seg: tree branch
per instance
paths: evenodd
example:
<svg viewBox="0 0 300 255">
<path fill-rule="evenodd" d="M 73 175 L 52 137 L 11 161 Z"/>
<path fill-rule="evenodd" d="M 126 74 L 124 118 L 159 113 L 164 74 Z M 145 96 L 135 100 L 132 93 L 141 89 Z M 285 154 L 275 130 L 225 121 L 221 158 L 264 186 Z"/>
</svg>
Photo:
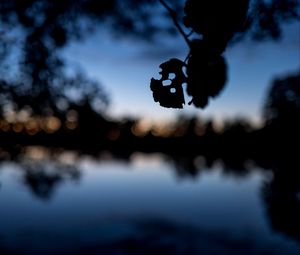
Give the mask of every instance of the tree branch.
<svg viewBox="0 0 300 255">
<path fill-rule="evenodd" d="M 180 25 L 177 20 L 177 15 L 175 11 L 169 6 L 168 5 L 164 0 L 159 0 L 162 5 L 166 8 L 169 14 L 172 19 L 174 24 L 180 33 L 184 38 L 189 47 L 191 47 L 191 43 L 189 39 L 188 40 L 188 36 L 184 31 Z"/>
</svg>

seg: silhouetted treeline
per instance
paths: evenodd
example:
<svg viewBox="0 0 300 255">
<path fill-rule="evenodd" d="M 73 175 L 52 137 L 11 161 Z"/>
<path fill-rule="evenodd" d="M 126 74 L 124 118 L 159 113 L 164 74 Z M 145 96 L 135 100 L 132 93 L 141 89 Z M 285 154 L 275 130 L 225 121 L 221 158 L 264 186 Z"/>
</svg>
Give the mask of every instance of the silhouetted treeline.
<svg viewBox="0 0 300 255">
<path fill-rule="evenodd" d="M 108 119 L 101 114 L 94 111 L 90 104 L 75 105 L 66 114 L 24 118 L 24 124 L 20 118 L 19 113 L 6 113 L 1 121 L 0 139 L 1 143 L 0 156 L 0 171 L 7 161 L 12 161 L 17 164 L 22 172 L 21 179 L 34 195 L 45 200 L 51 199 L 57 187 L 67 181 L 80 181 L 81 175 L 81 169 L 76 166 L 83 154 L 88 154 L 98 160 L 109 157 L 129 162 L 135 152 L 152 153 L 160 153 L 173 166 L 173 170 L 178 178 L 201 178 L 202 173 L 216 169 L 220 170 L 222 174 L 243 178 L 257 170 L 266 177 L 260 187 L 260 194 L 270 226 L 276 231 L 300 242 L 300 222 L 299 218 L 300 208 L 300 162 L 297 147 L 300 141 L 300 114 L 299 73 L 294 73 L 274 80 L 267 98 L 264 110 L 265 124 L 260 127 L 255 127 L 250 120 L 242 118 L 224 122 L 222 126 L 218 126 L 214 121 L 195 117 L 180 116 L 176 122 L 150 126 L 145 126 L 144 120 L 126 119 L 117 121 Z M 157 235 L 163 235 L 158 227 Z M 138 241 L 131 245 L 140 245 Z M 115 244 L 120 248 L 122 244 Z"/>
<path fill-rule="evenodd" d="M 290 101 L 296 102 L 290 89 L 297 91 L 297 85 L 292 85 L 284 91 L 287 82 L 278 82 L 270 96 L 266 110 L 268 125 L 259 130 L 249 130 L 247 121 L 237 121 L 221 131 L 215 129 L 215 123 L 201 120 L 197 117 L 172 124 L 173 131 L 159 127 L 160 133 L 154 128 L 148 132 L 139 126 L 140 120 L 109 120 L 105 113 L 109 98 L 100 84 L 80 72 L 68 73 L 60 51 L 72 41 L 85 38 L 94 30 L 101 26 L 108 28 L 112 32 L 124 37 L 129 36 L 147 40 L 156 36 L 162 36 L 161 32 L 174 31 L 174 25 L 170 20 L 169 14 L 161 5 L 164 1 L 145 0 L 141 1 L 128 0 L 124 1 L 74 1 L 64 0 L 59 2 L 46 0 L 15 1 L 3 0 L 0 4 L 0 19 L 2 26 L 0 32 L 0 147 L 14 152 L 26 145 L 39 145 L 79 150 L 94 153 L 103 149 L 125 154 L 136 150 L 152 152 L 159 148 L 162 152 L 174 154 L 202 153 L 220 156 L 224 154 L 238 152 L 238 156 L 271 152 L 277 142 L 285 142 L 284 135 L 295 138 L 297 131 L 297 123 L 287 123 L 292 119 L 297 119 L 298 111 L 292 112 Z M 239 1 L 233 0 L 226 2 L 218 0 L 201 2 L 201 8 L 192 0 L 186 1 L 173 1 L 170 10 L 178 19 L 183 15 L 182 22 L 196 32 L 203 35 L 206 39 L 200 43 L 217 50 L 220 55 L 238 25 L 239 36 L 251 35 L 256 41 L 265 38 L 279 38 L 284 24 L 299 19 L 299 2 L 294 0 L 266 1 L 254 1 L 248 6 L 248 0 Z M 209 81 L 197 70 L 192 80 Z M 278 130 L 283 124 L 295 127 L 293 132 Z M 218 90 L 212 83 L 207 89 L 215 95 Z M 282 91 L 287 94 L 286 99 L 275 96 Z M 297 84 L 297 77 L 290 79 L 289 84 Z M 214 38 L 219 40 L 223 46 L 214 45 Z M 237 16 L 230 16 L 233 10 Z M 278 112 L 278 116 L 274 113 L 273 108 Z M 216 7 L 222 7 L 222 12 Z M 259 140 L 260 146 L 256 147 Z M 238 1 L 241 5 L 235 5 Z M 219 15 L 209 15 L 215 13 Z"/>
<path fill-rule="evenodd" d="M 232 121 L 225 121 L 222 126 L 211 120 L 204 120 L 196 116 L 190 117 L 179 117 L 176 123 L 155 124 L 151 127 L 142 126 L 143 120 L 133 119 L 113 120 L 93 109 L 87 100 L 80 104 L 74 104 L 65 112 L 52 112 L 47 116 L 32 115 L 25 111 L 17 112 L 13 109 L 6 109 L 0 122 L 0 137 L 1 147 L 9 149 L 31 145 L 36 145 L 77 150 L 88 153 L 97 153 L 102 150 L 108 150 L 125 156 L 135 151 L 150 152 L 160 152 L 173 155 L 204 155 L 208 157 L 235 158 L 235 162 L 251 157 L 276 157 L 276 155 L 295 154 L 293 143 L 295 147 L 299 141 L 300 113 L 299 74 L 295 73 L 274 81 L 267 98 L 264 110 L 265 118 L 265 124 L 261 127 L 257 128 L 252 125 L 250 120 L 240 118 Z"/>
<path fill-rule="evenodd" d="M 221 133 L 215 133 L 210 121 L 206 123 L 206 130 L 203 134 L 210 133 L 209 137 L 203 140 L 189 130 L 188 135 L 182 130 L 179 137 L 158 137 L 148 134 L 146 140 L 147 145 L 151 144 L 159 147 L 146 150 L 142 145 L 140 151 L 161 153 L 166 161 L 170 163 L 175 174 L 179 178 L 201 178 L 202 173 L 217 170 L 223 174 L 242 179 L 255 172 L 260 172 L 264 177 L 260 187 L 260 194 L 270 226 L 276 231 L 296 240 L 300 241 L 300 222 L 299 218 L 300 208 L 299 194 L 300 190 L 300 163 L 297 150 L 292 151 L 296 148 L 286 147 L 281 148 L 280 142 L 272 149 L 273 144 L 266 146 L 262 145 L 267 140 L 249 142 L 252 138 L 263 139 L 265 127 L 261 130 L 249 130 L 249 125 L 234 123 L 234 128 L 229 128 Z M 7 152 L 0 150 L 1 159 L 0 164 L 0 171 L 5 169 L 5 163 L 9 160 L 18 165 L 17 169 L 21 172 L 21 179 L 33 194 L 39 198 L 45 200 L 51 199 L 58 186 L 70 181 L 80 182 L 81 170 L 77 163 L 82 159 L 82 151 L 69 151 L 62 148 L 58 149 L 33 146 L 17 147 L 14 151 Z M 132 122 L 126 121 L 119 133 L 121 141 L 114 140 L 116 147 L 111 144 L 111 150 L 94 151 L 92 155 L 96 160 L 121 159 L 130 162 L 132 156 L 136 151 L 130 150 L 134 147 L 141 144 L 136 137 L 125 135 L 132 126 Z M 210 152 L 205 152 L 205 148 L 199 149 L 204 145 L 199 143 L 197 148 L 188 148 L 187 152 L 179 146 L 184 145 L 194 146 L 194 142 L 204 141 L 213 138 L 213 145 L 206 144 Z M 195 119 L 191 119 L 190 124 L 185 126 L 184 130 L 188 130 L 195 128 Z M 257 147 L 245 148 L 246 144 L 251 144 L 264 147 L 262 149 Z M 220 148 L 215 148 L 216 153 L 212 153 L 212 146 L 225 146 Z M 249 136 L 245 142 L 230 139 L 243 139 Z M 177 147 L 172 150 L 166 146 L 167 144 Z M 271 151 L 262 151 L 267 147 Z M 178 130 L 173 131 L 178 135 Z M 158 231 L 158 235 L 163 234 Z"/>
</svg>

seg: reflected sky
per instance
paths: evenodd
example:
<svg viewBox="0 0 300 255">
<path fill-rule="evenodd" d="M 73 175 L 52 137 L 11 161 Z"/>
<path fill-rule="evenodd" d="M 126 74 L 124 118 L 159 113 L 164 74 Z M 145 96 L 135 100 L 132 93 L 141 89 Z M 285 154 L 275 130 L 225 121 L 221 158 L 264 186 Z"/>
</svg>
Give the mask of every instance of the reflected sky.
<svg viewBox="0 0 300 255">
<path fill-rule="evenodd" d="M 163 248 L 166 242 L 177 251 L 156 254 L 187 254 L 184 240 L 188 238 L 187 246 L 194 251 L 202 250 L 204 255 L 216 251 L 228 254 L 297 254 L 300 244 L 273 230 L 270 226 L 261 195 L 262 184 L 270 179 L 269 173 L 254 168 L 247 176 L 237 178 L 232 175 L 226 175 L 217 164 L 211 169 L 203 169 L 200 175 L 193 179 L 187 178 L 178 178 L 170 164 L 158 155 L 148 156 L 136 154 L 130 162 L 106 160 L 99 161 L 88 158 L 81 158 L 74 162 L 81 178 L 75 179 L 63 169 L 63 165 L 51 171 L 63 172 L 63 181 L 59 182 L 49 199 L 39 197 L 23 182 L 28 168 L 15 163 L 3 162 L 0 168 L 0 180 L 1 184 L 0 195 L 0 251 L 20 252 L 22 254 L 96 254 L 100 251 L 106 251 L 105 254 L 149 254 L 143 253 L 124 252 L 122 244 L 134 240 L 134 248 L 142 243 L 144 248 L 148 246 L 155 251 Z"/>
</svg>

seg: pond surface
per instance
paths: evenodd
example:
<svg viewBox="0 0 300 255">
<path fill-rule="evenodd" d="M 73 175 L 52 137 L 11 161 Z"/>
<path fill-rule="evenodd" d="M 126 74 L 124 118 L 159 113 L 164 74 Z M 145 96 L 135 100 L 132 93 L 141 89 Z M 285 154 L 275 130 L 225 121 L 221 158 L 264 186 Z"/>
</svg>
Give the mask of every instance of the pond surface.
<svg viewBox="0 0 300 255">
<path fill-rule="evenodd" d="M 138 153 L 133 155 L 129 161 L 122 161 L 109 158 L 96 160 L 88 157 L 81 157 L 74 160 L 69 154 L 58 160 L 39 158 L 24 158 L 18 162 L 2 161 L 0 168 L 0 254 L 147 254 L 300 254 L 299 228 L 288 231 L 289 226 L 284 226 L 282 232 L 278 224 L 274 227 L 271 202 L 270 196 L 274 173 L 249 165 L 250 170 L 243 174 L 235 174 L 225 170 L 221 163 L 216 163 L 210 168 L 203 167 L 194 175 L 186 174 L 163 156 L 158 154 L 148 155 Z M 296 197 L 299 205 L 299 193 Z"/>
</svg>

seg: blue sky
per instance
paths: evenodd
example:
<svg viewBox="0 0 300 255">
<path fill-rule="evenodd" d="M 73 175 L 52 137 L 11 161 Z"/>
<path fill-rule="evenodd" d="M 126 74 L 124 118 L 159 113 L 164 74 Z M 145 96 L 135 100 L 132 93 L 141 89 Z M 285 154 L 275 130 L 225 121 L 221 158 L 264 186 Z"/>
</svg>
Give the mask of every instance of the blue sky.
<svg viewBox="0 0 300 255">
<path fill-rule="evenodd" d="M 90 77 L 99 81 L 110 96 L 111 102 L 108 113 L 115 117 L 132 116 L 146 118 L 155 121 L 159 120 L 172 119 L 181 114 L 194 114 L 219 120 L 241 116 L 249 117 L 258 122 L 261 118 L 261 111 L 267 91 L 273 78 L 296 70 L 300 68 L 300 34 L 299 23 L 285 27 L 285 37 L 279 42 L 269 42 L 260 43 L 244 42 L 227 49 L 225 56 L 227 60 L 229 77 L 226 87 L 220 95 L 211 101 L 205 109 L 198 109 L 191 105 L 186 105 L 183 110 L 163 108 L 153 101 L 152 94 L 149 86 L 151 77 L 158 77 L 159 65 L 174 56 L 183 60 L 186 56 L 188 49 L 181 37 L 175 38 L 167 38 L 157 43 L 138 42 L 131 39 L 117 39 L 109 36 L 107 32 L 99 31 L 88 37 L 82 42 L 76 42 L 69 45 L 65 50 L 64 55 L 69 65 L 84 70 Z"/>
</svg>

